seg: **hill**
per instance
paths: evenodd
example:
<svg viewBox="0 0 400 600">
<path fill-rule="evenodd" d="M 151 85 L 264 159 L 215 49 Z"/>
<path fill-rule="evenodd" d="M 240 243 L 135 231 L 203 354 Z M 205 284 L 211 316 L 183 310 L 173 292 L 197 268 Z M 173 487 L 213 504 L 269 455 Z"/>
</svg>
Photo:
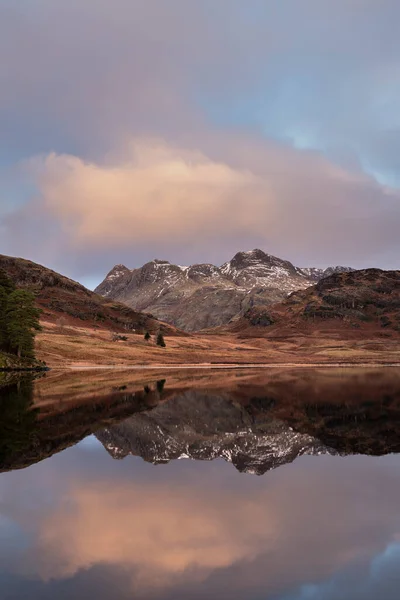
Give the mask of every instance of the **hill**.
<svg viewBox="0 0 400 600">
<path fill-rule="evenodd" d="M 266 308 L 254 307 L 248 310 L 242 317 L 231 322 L 224 330 L 234 333 L 253 335 L 273 335 L 277 333 L 284 335 L 293 330 L 299 332 L 316 330 L 327 331 L 337 330 L 344 334 L 358 331 L 388 337 L 400 335 L 400 271 L 385 271 L 378 269 L 367 269 L 358 271 L 335 273 L 321 280 L 314 286 L 292 293 L 285 301 Z"/>
<path fill-rule="evenodd" d="M 107 299 L 87 289 L 82 285 L 62 275 L 43 266 L 28 260 L 0 255 L 0 267 L 15 283 L 18 287 L 28 289 L 34 293 L 36 297 L 37 305 L 43 310 L 42 319 L 47 322 L 60 323 L 113 330 L 117 332 L 128 331 L 139 333 L 149 332 L 154 333 L 159 330 L 166 335 L 179 335 L 180 333 L 172 326 L 162 323 L 151 315 L 141 313 L 119 302 Z"/>
</svg>

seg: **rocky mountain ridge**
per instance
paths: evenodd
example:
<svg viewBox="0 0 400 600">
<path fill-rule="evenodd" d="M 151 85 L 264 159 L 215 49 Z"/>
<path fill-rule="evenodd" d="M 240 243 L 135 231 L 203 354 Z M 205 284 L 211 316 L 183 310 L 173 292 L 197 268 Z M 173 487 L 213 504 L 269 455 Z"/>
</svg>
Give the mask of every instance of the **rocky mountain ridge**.
<svg viewBox="0 0 400 600">
<path fill-rule="evenodd" d="M 105 297 L 120 301 L 137 310 L 148 311 L 161 319 L 187 331 L 193 331 L 226 324 L 234 317 L 241 315 L 254 306 L 263 306 L 283 300 L 290 292 L 307 288 L 331 273 L 353 271 L 348 267 L 330 267 L 326 269 L 296 267 L 290 262 L 256 249 L 248 252 L 239 252 L 229 261 L 218 267 L 211 264 L 197 264 L 189 266 L 174 265 L 164 260 L 154 260 L 137 269 L 130 269 L 120 264 L 114 267 L 95 291 Z"/>
</svg>

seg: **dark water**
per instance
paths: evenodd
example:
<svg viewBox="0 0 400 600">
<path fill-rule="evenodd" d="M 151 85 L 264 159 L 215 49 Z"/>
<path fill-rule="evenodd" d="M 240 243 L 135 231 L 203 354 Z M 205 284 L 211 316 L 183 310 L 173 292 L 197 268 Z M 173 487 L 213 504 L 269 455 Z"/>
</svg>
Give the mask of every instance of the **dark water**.
<svg viewBox="0 0 400 600">
<path fill-rule="evenodd" d="M 352 370 L 333 370 L 140 373 L 136 372 L 52 373 L 38 380 L 3 380 L 0 396 L 0 599 L 153 599 L 348 600 L 398 599 L 400 582 L 400 453 L 400 385 L 398 370 Z"/>
</svg>

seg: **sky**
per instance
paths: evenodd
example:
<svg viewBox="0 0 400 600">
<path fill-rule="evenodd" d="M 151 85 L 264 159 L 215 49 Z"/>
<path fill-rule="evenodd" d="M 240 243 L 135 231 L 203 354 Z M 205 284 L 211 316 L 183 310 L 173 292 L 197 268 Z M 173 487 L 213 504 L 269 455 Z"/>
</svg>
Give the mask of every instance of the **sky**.
<svg viewBox="0 0 400 600">
<path fill-rule="evenodd" d="M 221 265 L 238 251 L 258 248 L 302 266 L 348 265 L 355 267 L 399 268 L 400 234 L 400 69 L 400 3 L 394 0 L 171 0 L 0 0 L 0 253 L 29 258 L 93 287 L 117 262 L 133 268 L 157 257 L 181 264 L 208 262 Z"/>
</svg>

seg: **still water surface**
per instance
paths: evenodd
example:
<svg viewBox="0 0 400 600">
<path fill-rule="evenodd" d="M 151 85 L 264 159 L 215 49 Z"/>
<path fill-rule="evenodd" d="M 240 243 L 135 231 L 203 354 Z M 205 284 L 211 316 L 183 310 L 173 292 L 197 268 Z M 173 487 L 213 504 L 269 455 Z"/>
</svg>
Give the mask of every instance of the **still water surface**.
<svg viewBox="0 0 400 600">
<path fill-rule="evenodd" d="M 333 600 L 393 600 L 400 596 L 400 454 L 400 401 L 400 373 L 388 370 L 246 372 L 210 374 L 52 373 L 36 381 L 7 382 L 0 390 L 0 599 L 166 599 Z"/>
</svg>

